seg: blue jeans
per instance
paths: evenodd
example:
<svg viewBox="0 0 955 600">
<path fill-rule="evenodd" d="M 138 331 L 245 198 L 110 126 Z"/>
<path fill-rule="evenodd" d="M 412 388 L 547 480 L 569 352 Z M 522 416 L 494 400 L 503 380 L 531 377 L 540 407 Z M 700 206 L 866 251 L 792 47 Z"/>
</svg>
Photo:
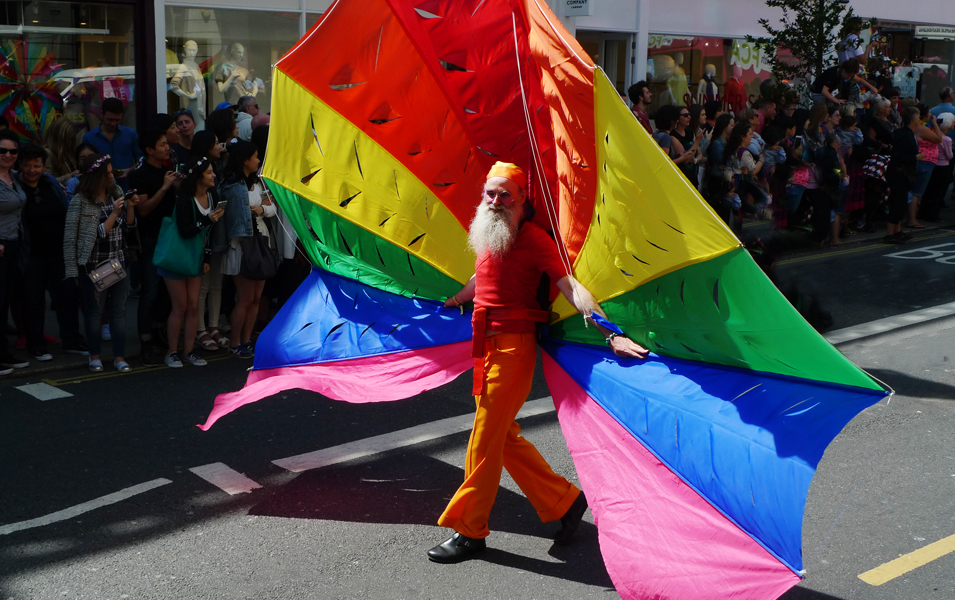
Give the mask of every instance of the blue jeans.
<svg viewBox="0 0 955 600">
<path fill-rule="evenodd" d="M 791 184 L 786 186 L 786 207 L 788 215 L 792 215 L 796 213 L 801 203 L 806 187 L 802 185 L 795 184 Z"/>
<path fill-rule="evenodd" d="M 923 196 L 935 166 L 935 163 L 924 161 L 919 161 L 917 165 L 916 172 L 917 175 L 915 184 L 911 191 L 911 195 L 921 198 Z"/>
<path fill-rule="evenodd" d="M 61 338 L 65 349 L 77 348 L 83 341 L 79 327 L 79 291 L 76 287 L 76 280 L 64 279 L 64 270 L 63 257 L 45 258 L 31 255 L 28 260 L 28 267 L 25 275 L 27 300 L 25 308 L 27 315 L 27 346 L 30 351 L 41 351 L 46 349 L 43 337 L 46 312 L 46 292 L 49 292 L 55 308 Z"/>
<path fill-rule="evenodd" d="M 87 345 L 90 355 L 101 355 L 101 312 L 108 306 L 110 318 L 109 326 L 113 353 L 114 357 L 125 356 L 126 338 L 126 302 L 130 289 L 129 275 L 105 290 L 99 293 L 82 268 L 79 277 L 84 294 L 84 298 L 87 308 L 85 317 L 87 338 Z"/>
</svg>

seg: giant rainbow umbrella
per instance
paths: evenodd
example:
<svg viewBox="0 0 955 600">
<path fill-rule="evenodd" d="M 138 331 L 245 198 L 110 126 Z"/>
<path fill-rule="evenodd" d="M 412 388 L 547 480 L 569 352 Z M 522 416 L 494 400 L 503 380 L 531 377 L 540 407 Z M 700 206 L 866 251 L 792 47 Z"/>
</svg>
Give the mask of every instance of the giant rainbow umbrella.
<svg viewBox="0 0 955 600">
<path fill-rule="evenodd" d="M 537 209 L 536 222 L 553 233 L 570 270 L 597 296 L 612 322 L 653 351 L 646 361 L 618 359 L 561 296 L 550 307 L 552 318 L 542 340 L 545 374 L 552 391 L 561 426 L 598 525 L 600 549 L 611 578 L 623 598 L 775 598 L 801 580 L 801 528 L 808 487 L 827 445 L 857 413 L 889 393 L 819 336 L 772 285 L 729 231 L 635 120 L 607 78 L 540 0 L 339 0 L 275 68 L 270 148 L 264 166 L 264 179 L 294 227 L 315 268 L 258 339 L 254 367 L 243 390 L 219 396 L 203 429 L 237 407 L 290 388 L 304 388 L 349 403 L 399 400 L 446 383 L 470 368 L 470 315 L 442 306 L 474 273 L 474 256 L 467 249 L 467 231 L 488 168 L 497 160 L 516 162 L 532 175 L 529 190 Z"/>
</svg>

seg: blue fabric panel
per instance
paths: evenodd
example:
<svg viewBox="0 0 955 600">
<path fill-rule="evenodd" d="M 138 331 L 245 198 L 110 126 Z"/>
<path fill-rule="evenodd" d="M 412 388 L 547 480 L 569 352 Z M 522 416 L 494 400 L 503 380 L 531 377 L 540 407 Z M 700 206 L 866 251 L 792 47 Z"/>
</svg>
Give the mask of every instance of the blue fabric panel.
<svg viewBox="0 0 955 600">
<path fill-rule="evenodd" d="M 682 479 L 796 573 L 802 570 L 801 537 L 802 520 L 809 485 L 826 447 L 856 414 L 881 400 L 888 393 L 821 383 L 650 354 L 646 360 L 616 358 L 608 348 L 550 341 L 543 347 L 599 405 Z"/>
<path fill-rule="evenodd" d="M 266 369 L 329 362 L 445 345 L 471 339 L 471 312 L 444 308 L 441 303 L 423 299 L 409 298 L 382 291 L 314 267 L 310 274 L 261 334 L 255 348 L 254 369 Z"/>
<path fill-rule="evenodd" d="M 591 317 L 594 322 L 619 335 L 624 335 L 624 332 L 615 324 L 603 317 L 598 313 L 594 312 Z"/>
</svg>

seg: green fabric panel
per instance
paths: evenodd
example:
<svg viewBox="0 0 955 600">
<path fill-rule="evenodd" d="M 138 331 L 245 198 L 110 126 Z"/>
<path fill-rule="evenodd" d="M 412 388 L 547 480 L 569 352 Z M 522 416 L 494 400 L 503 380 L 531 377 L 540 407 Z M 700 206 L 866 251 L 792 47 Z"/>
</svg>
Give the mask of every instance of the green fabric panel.
<svg viewBox="0 0 955 600">
<path fill-rule="evenodd" d="M 265 181 L 292 224 L 308 254 L 312 264 L 339 275 L 353 279 L 379 289 L 409 297 L 417 297 L 442 301 L 462 289 L 463 283 L 456 281 L 410 253 L 309 201 L 270 180 Z"/>
<path fill-rule="evenodd" d="M 847 359 L 804 320 L 753 261 L 745 249 L 738 249 L 710 260 L 683 267 L 601 304 L 609 318 L 631 337 L 656 353 L 691 360 L 714 363 L 813 380 L 881 390 L 881 386 Z M 598 345 L 604 344 L 603 336 L 593 327 L 585 328 L 582 319 L 575 316 L 551 325 L 550 335 L 558 339 Z"/>
</svg>

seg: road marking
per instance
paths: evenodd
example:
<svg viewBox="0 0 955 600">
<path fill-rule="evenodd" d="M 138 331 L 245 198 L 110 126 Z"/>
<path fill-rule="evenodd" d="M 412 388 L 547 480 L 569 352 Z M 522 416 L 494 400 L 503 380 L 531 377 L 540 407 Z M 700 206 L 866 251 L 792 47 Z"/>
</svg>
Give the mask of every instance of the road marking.
<svg viewBox="0 0 955 600">
<path fill-rule="evenodd" d="M 825 337 L 831 343 L 835 345 L 888 332 L 897 329 L 926 322 L 955 314 L 955 301 L 929 308 L 893 316 L 830 332 Z"/>
<path fill-rule="evenodd" d="M 74 396 L 72 394 L 60 389 L 46 383 L 38 383 L 34 384 L 29 384 L 21 386 L 15 388 L 36 398 L 41 401 L 46 401 Z"/>
<path fill-rule="evenodd" d="M 862 251 L 878 249 L 886 249 L 889 245 L 880 242 L 875 244 L 856 248 L 836 251 L 818 253 L 807 256 L 784 260 L 777 261 L 776 265 L 784 265 L 798 263 L 816 259 L 820 259 L 854 253 Z M 915 243 L 942 237 L 951 236 L 954 232 L 942 230 L 946 232 L 917 238 L 910 241 L 910 243 Z"/>
<path fill-rule="evenodd" d="M 102 497 L 41 517 L 25 521 L 0 526 L 0 535 L 7 535 L 19 531 L 43 526 L 70 519 L 96 509 L 120 502 L 134 496 L 171 483 L 172 481 L 164 478 L 160 478 L 151 481 L 136 485 Z"/>
<path fill-rule="evenodd" d="M 906 260 L 934 260 L 939 263 L 944 264 L 954 264 L 951 262 L 955 257 L 955 247 L 955 243 L 947 243 L 896 252 L 884 255 L 885 257 Z"/>
<path fill-rule="evenodd" d="M 275 465 L 295 473 L 324 467 L 361 458 L 471 430 L 475 417 L 470 414 L 440 420 L 402 430 L 295 456 L 272 461 Z M 555 412 L 552 398 L 548 396 L 537 400 L 526 402 L 517 416 L 518 419 Z"/>
<path fill-rule="evenodd" d="M 953 535 L 928 545 L 859 575 L 859 579 L 873 586 L 879 586 L 955 551 L 955 535 Z"/>
<path fill-rule="evenodd" d="M 261 488 L 261 485 L 242 474 L 234 470 L 222 463 L 214 463 L 188 469 L 196 475 L 219 488 L 228 494 L 233 495 L 250 492 L 251 490 Z"/>
<path fill-rule="evenodd" d="M 164 365 L 148 367 L 135 367 L 132 373 L 123 373 L 112 371 L 106 371 L 98 373 L 91 373 L 83 375 L 77 375 L 60 379 L 44 379 L 43 382 L 54 386 L 58 386 L 82 383 L 89 381 L 106 379 L 140 373 L 155 371 L 169 368 Z M 209 363 L 221 361 L 232 357 L 226 352 L 225 354 L 205 358 Z M 104 368 L 109 369 L 108 363 Z"/>
</svg>

